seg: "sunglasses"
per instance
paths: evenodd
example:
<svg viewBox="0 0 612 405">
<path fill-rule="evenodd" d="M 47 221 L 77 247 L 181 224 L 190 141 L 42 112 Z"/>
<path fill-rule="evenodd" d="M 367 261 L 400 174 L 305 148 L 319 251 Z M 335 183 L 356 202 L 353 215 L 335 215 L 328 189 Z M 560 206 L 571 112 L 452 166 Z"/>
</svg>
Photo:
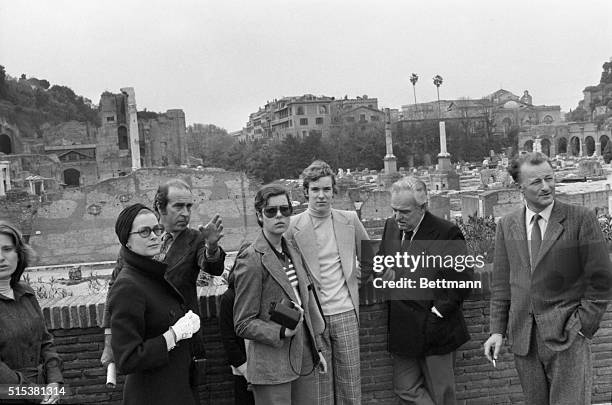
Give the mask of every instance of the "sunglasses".
<svg viewBox="0 0 612 405">
<path fill-rule="evenodd" d="M 267 207 L 263 209 L 263 214 L 268 218 L 274 218 L 277 214 L 278 211 L 280 211 L 281 215 L 285 217 L 287 217 L 291 216 L 293 210 L 291 206 L 283 205 L 281 206 L 273 206 Z"/>
<path fill-rule="evenodd" d="M 159 224 L 152 227 L 152 228 L 148 226 L 144 227 L 141 227 L 138 231 L 134 232 L 130 232 L 129 234 L 139 234 L 142 238 L 146 238 L 150 236 L 150 235 L 152 231 L 155 235 L 160 236 L 164 233 L 165 229 L 165 227 L 161 224 Z"/>
</svg>

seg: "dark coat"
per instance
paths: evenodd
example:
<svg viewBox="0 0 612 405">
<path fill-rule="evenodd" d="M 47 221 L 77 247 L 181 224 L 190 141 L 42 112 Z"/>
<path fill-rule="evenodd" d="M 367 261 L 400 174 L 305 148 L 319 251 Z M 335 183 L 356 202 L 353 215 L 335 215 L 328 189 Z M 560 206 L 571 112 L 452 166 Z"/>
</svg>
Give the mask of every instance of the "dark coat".
<svg viewBox="0 0 612 405">
<path fill-rule="evenodd" d="M 165 279 L 181 292 L 186 302 L 187 307 L 200 316 L 200 310 L 198 302 L 196 284 L 200 269 L 217 276 L 222 274 L 224 270 L 224 261 L 226 254 L 220 246 L 220 257 L 214 261 L 207 259 L 205 241 L 201 232 L 194 229 L 188 228 L 181 232 L 173 242 L 165 257 L 164 261 L 167 265 Z M 205 357 L 202 329 L 191 339 L 193 352 L 196 357 Z M 110 283 L 111 287 L 122 268 L 123 264 L 120 255 L 113 271 Z M 108 298 L 102 324 L 103 328 L 110 326 L 110 318 Z"/>
<path fill-rule="evenodd" d="M 590 339 L 597 331 L 612 294 L 612 271 L 605 240 L 595 214 L 587 208 L 555 201 L 533 271 L 530 262 L 526 231 L 524 207 L 503 217 L 497 225 L 494 265 L 491 286 L 491 306 L 490 327 L 491 333 L 506 334 L 513 353 L 524 356 L 528 353 L 534 318 L 539 333 L 545 345 L 555 352 L 566 350 L 571 346 L 579 331 Z"/>
<path fill-rule="evenodd" d="M 434 298 L 421 300 L 389 299 L 388 329 L 389 333 L 388 347 L 391 353 L 411 357 L 445 354 L 455 350 L 470 339 L 462 312 L 462 303 L 471 290 L 436 289 Z M 414 255 L 424 253 L 428 255 L 450 255 L 467 254 L 463 235 L 456 225 L 426 212 L 412 243 L 406 242 L 400 247 L 401 234 L 394 219 L 390 217 L 385 223 L 379 255 L 394 255 L 398 252 L 407 252 Z M 428 269 L 422 273 L 431 279 L 442 278 L 460 280 L 472 280 L 474 270 L 470 269 L 459 272 L 441 269 Z M 407 275 L 405 269 L 395 269 L 396 281 Z M 442 319 L 430 311 L 433 306 L 443 315 Z M 443 243 L 454 240 L 459 242 L 453 243 Z"/>
<path fill-rule="evenodd" d="M 235 297 L 235 292 L 233 283 L 228 286 L 226 291 L 220 298 L 219 321 L 219 328 L 224 348 L 230 364 L 235 367 L 239 367 L 247 361 L 245 345 L 244 339 L 237 336 L 235 332 L 233 320 L 233 309 Z"/>
<path fill-rule="evenodd" d="M 32 383 L 45 384 L 55 382 L 63 382 L 61 370 L 61 359 L 53 348 L 53 336 L 47 329 L 42 312 L 32 288 L 24 282 L 19 282 L 13 290 L 15 300 L 0 295 L 0 384 L 25 384 Z"/>
<path fill-rule="evenodd" d="M 161 405 L 170 404 L 196 404 L 189 382 L 191 360 L 189 340 L 179 341 L 175 348 L 169 352 L 163 334 L 189 310 L 181 293 L 165 279 L 166 265 L 133 253 L 124 247 L 120 252 L 124 265 L 109 293 L 109 303 L 111 316 L 112 348 L 119 371 L 127 375 L 124 387 L 123 404 Z"/>
</svg>

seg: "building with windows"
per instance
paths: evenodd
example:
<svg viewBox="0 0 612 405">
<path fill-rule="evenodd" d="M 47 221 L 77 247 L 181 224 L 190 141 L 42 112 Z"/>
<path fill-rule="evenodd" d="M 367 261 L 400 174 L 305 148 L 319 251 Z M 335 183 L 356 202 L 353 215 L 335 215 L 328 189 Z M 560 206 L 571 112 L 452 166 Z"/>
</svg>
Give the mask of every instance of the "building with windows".
<svg viewBox="0 0 612 405">
<path fill-rule="evenodd" d="M 335 125 L 341 125 L 346 122 L 382 122 L 384 114 L 378 108 L 378 99 L 366 96 L 349 99 L 347 95 L 342 99 L 325 96 L 315 96 L 311 94 L 300 96 L 285 97 L 268 102 L 256 112 L 250 114 L 246 127 L 239 134 L 238 131 L 232 133 L 235 138 L 244 141 L 253 141 L 259 139 L 270 139 L 281 140 L 288 136 L 303 138 L 313 134 L 318 134 L 324 137 L 329 136 L 330 128 Z"/>
<path fill-rule="evenodd" d="M 122 176 L 140 167 L 149 167 L 180 166 L 188 163 L 185 115 L 181 109 L 171 109 L 165 113 L 137 112 L 134 92 L 133 88 L 122 88 L 119 93 L 104 92 L 101 96 L 98 108 L 101 125 L 97 126 L 88 122 L 71 121 L 53 125 L 45 123 L 40 137 L 33 139 L 22 137 L 17 127 L 8 123 L 0 118 L 0 154 L 3 160 L 10 161 L 11 181 L 21 187 L 26 187 L 27 179 L 40 176 L 47 181 L 56 181 L 58 185 L 73 187 L 94 184 L 105 179 Z M 44 188 L 50 191 L 55 188 L 50 184 Z"/>
</svg>

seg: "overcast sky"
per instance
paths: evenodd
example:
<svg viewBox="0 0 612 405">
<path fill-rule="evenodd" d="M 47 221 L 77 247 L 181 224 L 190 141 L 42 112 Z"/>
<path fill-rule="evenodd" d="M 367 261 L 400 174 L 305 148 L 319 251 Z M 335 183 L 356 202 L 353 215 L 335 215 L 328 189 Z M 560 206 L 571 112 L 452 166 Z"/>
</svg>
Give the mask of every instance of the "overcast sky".
<svg viewBox="0 0 612 405">
<path fill-rule="evenodd" d="M 438 73 L 445 79 L 440 91 L 442 100 L 463 97 L 478 98 L 502 88 L 519 95 L 527 88 L 536 104 L 560 105 L 564 112 L 577 106 L 583 87 L 599 83 L 601 65 L 612 57 L 612 0 L 587 1 L 474 1 L 368 1 L 360 0 L 194 1 L 0 0 L 0 62 L 11 77 L 26 74 L 67 86 L 97 104 L 103 91 L 119 92 L 120 87 L 134 86 L 139 110 L 165 111 L 176 107 L 185 110 L 187 123 L 212 123 L 233 131 L 244 127 L 250 113 L 274 98 L 307 93 L 339 97 L 365 95 L 378 98 L 380 107 L 399 108 L 414 101 L 409 76 L 413 71 L 421 76 L 416 88 L 418 102 L 436 100 L 432 77 Z"/>
</svg>

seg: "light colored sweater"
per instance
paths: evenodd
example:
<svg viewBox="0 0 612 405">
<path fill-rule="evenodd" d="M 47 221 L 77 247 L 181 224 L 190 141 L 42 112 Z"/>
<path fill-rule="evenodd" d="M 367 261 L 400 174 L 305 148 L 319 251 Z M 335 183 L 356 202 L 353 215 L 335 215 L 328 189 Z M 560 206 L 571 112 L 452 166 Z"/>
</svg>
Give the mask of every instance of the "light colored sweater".
<svg viewBox="0 0 612 405">
<path fill-rule="evenodd" d="M 354 308 L 343 272 L 340 255 L 336 241 L 331 213 L 322 214 L 308 208 L 308 213 L 313 225 L 318 251 L 318 255 L 321 281 L 320 285 L 321 293 L 320 300 L 324 315 L 334 315 L 353 310 Z"/>
</svg>

